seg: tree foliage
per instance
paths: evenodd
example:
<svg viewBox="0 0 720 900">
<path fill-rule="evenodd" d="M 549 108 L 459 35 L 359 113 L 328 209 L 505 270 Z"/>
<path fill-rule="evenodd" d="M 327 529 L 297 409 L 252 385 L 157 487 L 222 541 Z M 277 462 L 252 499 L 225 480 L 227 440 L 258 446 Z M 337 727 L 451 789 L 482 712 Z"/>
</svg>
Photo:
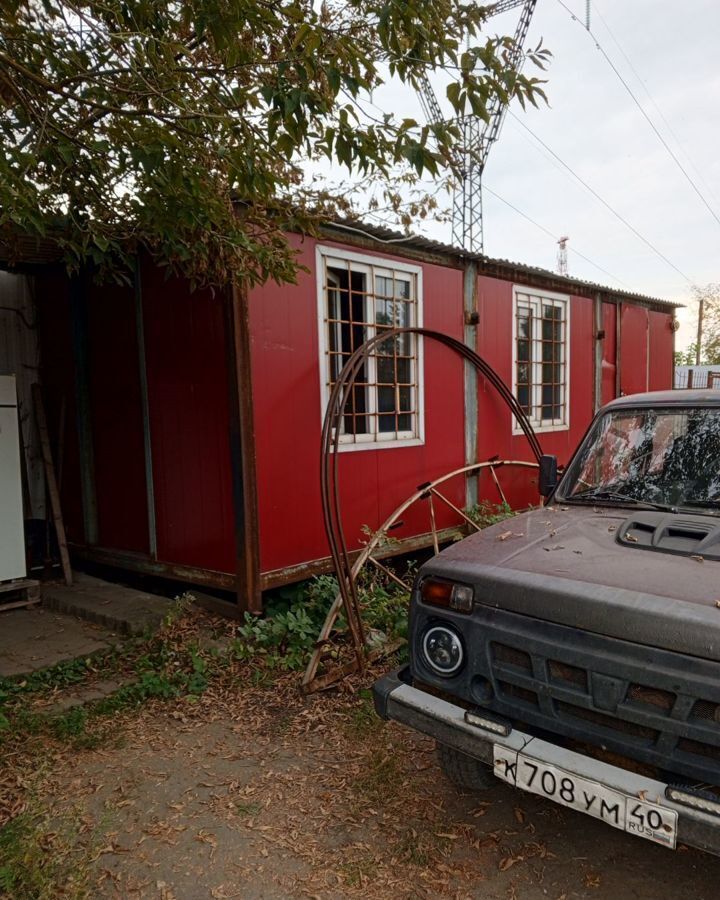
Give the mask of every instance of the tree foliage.
<svg viewBox="0 0 720 900">
<path fill-rule="evenodd" d="M 695 285 L 692 289 L 693 299 L 699 308 L 701 301 L 703 310 L 703 325 L 700 358 L 703 365 L 715 365 L 720 364 L 720 283 L 709 283 L 702 286 Z M 694 364 L 697 356 L 694 355 L 688 364 Z M 696 350 L 697 340 L 691 349 Z"/>
<path fill-rule="evenodd" d="M 371 106 L 373 91 L 391 77 L 413 90 L 426 72 L 442 68 L 454 75 L 446 94 L 455 114 L 485 114 L 495 96 L 536 103 L 542 92 L 540 79 L 503 71 L 510 39 L 481 35 L 486 9 L 454 0 L 184 0 L 4 0 L 0 7 L 0 233 L 58 234 L 70 268 L 88 260 L 116 275 L 126 269 L 139 243 L 147 247 L 159 262 L 203 284 L 221 284 L 231 276 L 253 280 L 293 280 L 296 262 L 283 237 L 287 229 L 310 231 L 324 217 L 357 208 L 348 184 L 381 185 L 390 207 L 399 210 L 398 185 L 412 185 L 420 176 L 451 177 L 457 172 L 459 130 L 451 121 L 421 125 L 397 112 L 378 112 Z M 338 190 L 307 177 L 307 165 L 323 159 L 346 173 L 347 183 Z M 434 200 L 420 193 L 414 210 L 421 214 Z M 528 56 L 541 67 L 548 56 L 540 46 Z"/>
</svg>

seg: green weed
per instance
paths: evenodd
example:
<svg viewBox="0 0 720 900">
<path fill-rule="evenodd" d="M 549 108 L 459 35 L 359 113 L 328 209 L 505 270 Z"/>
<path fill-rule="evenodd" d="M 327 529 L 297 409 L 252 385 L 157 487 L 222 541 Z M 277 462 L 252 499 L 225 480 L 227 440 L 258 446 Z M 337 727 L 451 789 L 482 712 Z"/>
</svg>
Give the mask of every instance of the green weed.
<svg viewBox="0 0 720 900">
<path fill-rule="evenodd" d="M 382 803 L 402 789 L 402 784 L 404 775 L 401 762 L 397 753 L 385 748 L 378 748 L 370 753 L 360 776 L 354 781 L 353 788 L 354 793 L 357 798 L 375 804 Z"/>
<path fill-rule="evenodd" d="M 505 502 L 495 504 L 483 499 L 483 501 L 465 510 L 466 515 L 480 528 L 485 528 L 512 517 L 517 513 Z"/>
<path fill-rule="evenodd" d="M 377 715 L 374 709 L 371 691 L 364 689 L 358 692 L 358 701 L 349 711 L 347 717 L 347 730 L 350 736 L 360 738 L 374 735 L 382 726 L 382 721 Z"/>
<path fill-rule="evenodd" d="M 237 660 L 262 662 L 267 669 L 298 670 L 305 666 L 313 649 L 328 610 L 338 592 L 338 584 L 335 576 L 323 575 L 301 584 L 275 592 L 268 600 L 264 617 L 260 618 L 246 614 L 243 624 L 239 628 L 231 650 Z M 358 580 L 359 599 L 363 610 L 363 618 L 371 643 L 383 644 L 388 641 L 407 637 L 408 593 L 395 582 L 380 573 L 365 569 Z M 345 620 L 341 614 L 335 626 L 335 632 L 342 634 L 348 629 Z M 409 563 L 405 576 L 410 584 L 415 572 L 415 564 Z"/>
</svg>

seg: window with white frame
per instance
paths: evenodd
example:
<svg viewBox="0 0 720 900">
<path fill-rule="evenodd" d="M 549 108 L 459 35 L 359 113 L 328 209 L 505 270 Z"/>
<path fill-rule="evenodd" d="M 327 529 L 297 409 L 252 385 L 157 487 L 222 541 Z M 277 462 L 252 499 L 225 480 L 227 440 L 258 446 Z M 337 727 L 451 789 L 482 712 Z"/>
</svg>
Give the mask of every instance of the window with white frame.
<svg viewBox="0 0 720 900">
<path fill-rule="evenodd" d="M 522 288 L 514 288 L 514 311 L 515 315 L 513 385 L 518 402 L 536 429 L 566 429 L 569 425 L 569 385 L 568 375 L 569 345 L 569 303 L 567 297 L 537 292 Z"/>
<path fill-rule="evenodd" d="M 421 268 L 323 247 L 318 250 L 318 279 L 323 385 L 323 407 L 340 372 L 354 351 L 366 340 L 393 328 L 422 325 L 421 304 Z M 366 360 L 356 379 L 342 418 L 340 441 L 344 448 L 422 442 L 423 433 L 421 341 L 414 335 L 400 335 L 379 344 Z"/>
</svg>

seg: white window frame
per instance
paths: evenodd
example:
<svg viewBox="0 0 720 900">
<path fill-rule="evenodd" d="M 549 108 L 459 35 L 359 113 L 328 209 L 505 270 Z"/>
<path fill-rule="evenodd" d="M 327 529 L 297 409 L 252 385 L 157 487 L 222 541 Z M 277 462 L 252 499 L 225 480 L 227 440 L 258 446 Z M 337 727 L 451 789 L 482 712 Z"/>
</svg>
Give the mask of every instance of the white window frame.
<svg viewBox="0 0 720 900">
<path fill-rule="evenodd" d="M 394 271 L 414 277 L 416 297 L 416 327 L 423 327 L 423 272 L 420 266 L 323 245 L 316 245 L 316 286 L 317 300 L 321 423 L 324 417 L 330 394 L 330 378 L 328 332 L 328 307 L 325 292 L 325 268 L 330 259 L 342 264 L 350 263 L 354 270 L 377 274 L 390 274 Z M 424 351 L 422 337 L 416 336 L 416 367 L 415 430 L 406 432 L 372 433 L 355 435 L 340 434 L 339 449 L 343 452 L 397 448 L 425 445 L 424 388 Z M 368 391 L 368 414 L 376 413 L 377 386 Z M 368 382 L 376 384 L 375 370 L 376 360 L 372 356 L 368 361 Z"/>
<path fill-rule="evenodd" d="M 517 324 L 519 303 L 536 308 L 542 305 L 543 299 L 563 304 L 564 310 L 564 387 L 562 423 L 549 423 L 532 414 L 527 416 L 537 434 L 570 430 L 570 393 L 571 381 L 570 377 L 571 367 L 571 307 L 570 296 L 521 285 L 513 285 L 512 323 L 512 393 L 517 399 Z M 538 409 L 541 404 L 542 378 L 542 360 L 532 359 L 531 363 L 533 375 L 531 384 L 532 396 L 531 410 Z M 517 420 L 513 415 L 513 425 L 512 434 L 517 435 L 523 433 Z"/>
</svg>

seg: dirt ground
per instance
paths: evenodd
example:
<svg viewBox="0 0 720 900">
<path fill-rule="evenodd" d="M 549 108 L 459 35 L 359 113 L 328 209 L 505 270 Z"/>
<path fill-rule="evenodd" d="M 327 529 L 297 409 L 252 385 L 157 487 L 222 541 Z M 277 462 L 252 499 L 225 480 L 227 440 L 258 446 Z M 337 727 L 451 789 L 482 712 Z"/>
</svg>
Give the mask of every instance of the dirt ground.
<svg viewBox="0 0 720 900">
<path fill-rule="evenodd" d="M 72 813 L 92 847 L 90 897 L 189 900 L 204 898 L 362 897 L 367 898 L 453 897 L 462 898 L 670 898 L 716 898 L 720 860 L 685 849 L 673 853 L 542 800 L 521 794 L 502 784 L 481 795 L 460 795 L 444 780 L 436 764 L 433 742 L 375 719 L 367 691 L 357 684 L 354 692 L 300 698 L 294 675 L 262 689 L 239 684 L 235 692 L 209 690 L 198 700 L 155 705 L 116 718 L 111 746 L 58 756 L 44 782 L 43 795 L 60 818 Z"/>
</svg>

